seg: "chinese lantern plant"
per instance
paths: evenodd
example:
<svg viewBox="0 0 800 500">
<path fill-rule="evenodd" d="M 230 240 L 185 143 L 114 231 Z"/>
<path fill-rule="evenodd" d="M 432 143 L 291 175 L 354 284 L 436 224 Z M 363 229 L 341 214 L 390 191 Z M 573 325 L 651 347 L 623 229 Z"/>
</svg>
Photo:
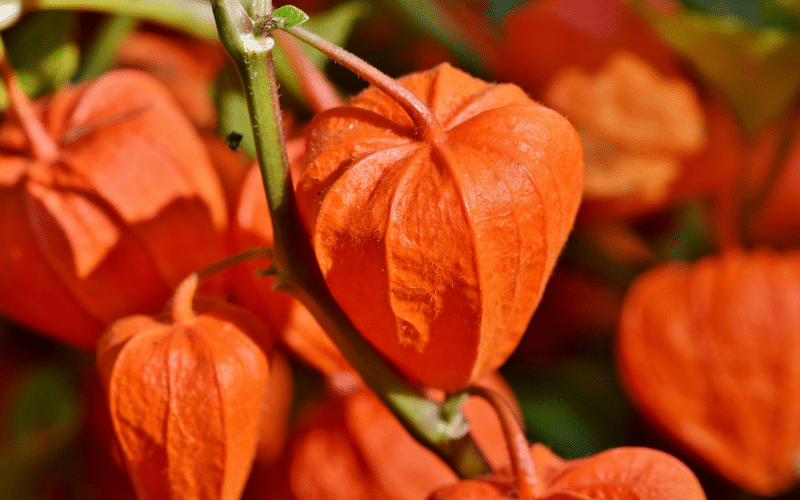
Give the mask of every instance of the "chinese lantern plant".
<svg viewBox="0 0 800 500">
<path fill-rule="evenodd" d="M 263 346 L 267 333 L 263 323 L 247 311 L 227 303 L 220 297 L 195 295 L 199 275 L 195 272 L 176 289 L 169 308 L 159 317 L 139 315 L 123 318 L 112 324 L 98 341 L 97 364 L 108 395 L 110 412 L 123 461 L 140 500 L 183 498 L 215 500 L 237 500 L 242 492 L 255 456 L 259 437 L 259 418 L 269 375 L 269 364 L 264 353 L 251 338 L 259 338 Z"/>
<path fill-rule="evenodd" d="M 32 329 L 77 346 L 90 349 L 108 323 L 130 313 L 156 313 L 177 283 L 192 271 L 224 256 L 223 234 L 227 226 L 224 194 L 200 137 L 164 87 L 145 74 L 130 70 L 111 72 L 94 81 L 65 88 L 51 96 L 32 104 L 24 93 L 3 53 L 0 70 L 9 90 L 10 111 L 0 125 L 0 263 L 0 309 L 12 319 Z"/>
<path fill-rule="evenodd" d="M 465 386 L 505 362 L 522 335 L 574 221 L 580 200 L 583 167 L 580 140 L 564 117 L 531 101 L 522 90 L 512 85 L 491 85 L 446 65 L 396 82 L 351 54 L 296 26 L 308 17 L 292 7 L 272 12 L 269 2 L 245 10 L 234 0 L 211 2 L 222 41 L 238 68 L 245 88 L 274 231 L 275 289 L 292 293 L 306 305 L 349 362 L 414 435 L 444 457 L 464 476 L 486 469 L 469 441 L 453 442 L 469 438 L 443 406 L 429 400 L 411 383 L 451 390 Z M 319 114 L 308 131 L 307 163 L 298 185 L 299 203 L 310 229 L 313 248 L 298 228 L 303 224 L 294 199 L 270 54 L 274 43 L 270 32 L 282 28 L 341 63 L 374 85 L 346 106 Z"/>
</svg>

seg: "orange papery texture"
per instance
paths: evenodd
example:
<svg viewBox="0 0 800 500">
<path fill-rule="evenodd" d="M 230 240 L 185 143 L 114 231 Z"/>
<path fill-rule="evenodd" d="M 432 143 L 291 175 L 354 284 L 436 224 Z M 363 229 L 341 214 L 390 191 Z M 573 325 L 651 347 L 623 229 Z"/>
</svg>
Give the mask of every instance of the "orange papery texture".
<svg viewBox="0 0 800 500">
<path fill-rule="evenodd" d="M 660 265 L 640 276 L 630 289 L 623 306 L 618 342 L 620 374 L 629 394 L 644 414 L 655 424 L 732 482 L 759 495 L 771 496 L 789 488 L 795 483 L 800 434 L 797 423 L 800 418 L 800 336 L 800 254 L 759 250 L 754 252 L 732 251 L 721 256 L 707 257 L 693 264 L 677 263 Z"/>
<path fill-rule="evenodd" d="M 143 73 L 127 70 L 108 73 L 92 83 L 69 87 L 38 103 L 45 130 L 58 143 L 58 157 L 52 161 L 36 160 L 15 116 L 6 116 L 0 127 L 0 249 L 0 311 L 29 328 L 81 347 L 90 349 L 107 324 L 130 313 L 157 313 L 175 285 L 189 273 L 223 256 L 227 213 L 224 194 L 200 137 L 163 86 Z"/>
<path fill-rule="evenodd" d="M 632 447 L 614 448 L 586 458 L 565 461 L 555 455 L 544 445 L 534 444 L 530 451 L 535 467 L 540 493 L 532 497 L 522 497 L 517 490 L 515 477 L 508 472 L 462 482 L 442 488 L 430 496 L 428 500 L 500 500 L 512 498 L 527 500 L 702 500 L 706 498 L 699 482 L 691 470 L 679 460 L 666 453 L 654 449 Z"/>
<path fill-rule="evenodd" d="M 364 387 L 350 374 L 343 373 L 334 377 L 329 399 L 308 411 L 290 439 L 281 469 L 273 472 L 275 476 L 269 486 L 275 494 L 272 498 L 304 500 L 421 500 L 439 488 L 456 481 L 457 477 L 450 467 L 431 451 L 417 442 L 374 394 Z M 464 415 L 470 423 L 473 436 L 492 467 L 507 466 L 510 460 L 498 417 L 490 405 L 480 398 L 472 398 L 464 404 Z M 478 382 L 497 391 L 510 403 L 517 414 L 521 413 L 511 390 L 499 375 L 491 374 Z"/>
<path fill-rule="evenodd" d="M 200 500 L 238 500 L 248 477 L 259 441 L 259 418 L 269 375 L 266 355 L 249 337 L 266 337 L 264 324 L 245 310 L 229 304 L 215 296 L 197 296 L 194 301 L 194 316 L 190 318 L 131 316 L 115 322 L 98 341 L 97 364 L 108 394 L 110 412 L 122 457 L 139 500 L 195 499 Z"/>
<path fill-rule="evenodd" d="M 308 219 L 319 264 L 332 293 L 359 331 L 412 382 L 444 389 L 461 388 L 501 365 L 515 348 L 525 330 L 572 225 L 580 202 L 583 167 L 580 140 L 571 125 L 560 115 L 531 101 L 518 86 L 488 84 L 446 64 L 398 80 L 431 107 L 446 131 L 438 141 L 421 142 L 409 117 L 394 100 L 375 88 L 369 88 L 344 107 L 320 113 L 309 126 L 306 166 L 297 185 L 299 206 Z"/>
</svg>

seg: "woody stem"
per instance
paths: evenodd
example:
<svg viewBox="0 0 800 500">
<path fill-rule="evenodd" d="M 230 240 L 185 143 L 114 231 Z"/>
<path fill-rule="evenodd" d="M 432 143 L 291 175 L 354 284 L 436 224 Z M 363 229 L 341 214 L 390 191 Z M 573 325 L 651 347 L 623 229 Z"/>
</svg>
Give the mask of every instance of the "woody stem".
<svg viewBox="0 0 800 500">
<path fill-rule="evenodd" d="M 299 26 L 285 28 L 289 33 L 320 51 L 338 63 L 354 72 L 360 77 L 387 94 L 401 106 L 411 118 L 416 128 L 417 135 L 420 140 L 429 144 L 434 143 L 444 135 L 443 127 L 430 108 L 409 90 L 395 80 L 360 58 L 340 47 L 333 44 L 311 32 Z"/>
<path fill-rule="evenodd" d="M 471 386 L 465 392 L 481 397 L 491 404 L 498 416 L 508 445 L 512 468 L 516 478 L 520 498 L 524 500 L 532 500 L 540 498 L 543 493 L 542 485 L 537 475 L 534 462 L 530 454 L 529 444 L 516 416 L 512 411 L 510 406 L 499 393 L 489 388 L 480 386 Z"/>
<path fill-rule="evenodd" d="M 44 162 L 50 162 L 58 156 L 58 147 L 53 138 L 49 135 L 31 101 L 22 87 L 9 61 L 4 44 L 0 38 L 0 77 L 6 85 L 7 92 L 11 111 L 16 115 L 22 127 L 29 142 L 34 158 Z"/>
</svg>

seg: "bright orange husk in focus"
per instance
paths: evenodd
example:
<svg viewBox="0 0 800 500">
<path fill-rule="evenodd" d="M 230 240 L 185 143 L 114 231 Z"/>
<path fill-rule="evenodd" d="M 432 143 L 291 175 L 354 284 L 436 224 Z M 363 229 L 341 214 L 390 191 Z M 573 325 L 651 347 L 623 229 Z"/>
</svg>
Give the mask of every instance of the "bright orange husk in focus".
<svg viewBox="0 0 800 500">
<path fill-rule="evenodd" d="M 486 83 L 445 64 L 432 70 L 408 76 L 398 81 L 428 104 L 445 130 L 439 139 L 418 140 L 413 122 L 397 103 L 375 87 L 364 91 L 346 106 L 318 114 L 308 130 L 307 164 L 298 183 L 298 203 L 310 221 L 314 248 L 323 273 L 333 295 L 364 336 L 411 380 L 423 385 L 445 389 L 461 388 L 501 365 L 515 348 L 529 321 L 572 225 L 580 202 L 583 166 L 580 142 L 575 131 L 562 116 L 531 101 L 519 87 Z"/>
<path fill-rule="evenodd" d="M 796 482 L 800 434 L 797 424 L 800 411 L 800 315 L 798 305 L 800 294 L 800 254 L 761 250 L 752 252 L 733 251 L 720 256 L 708 257 L 693 264 L 676 263 L 659 266 L 640 276 L 630 289 L 623 306 L 618 343 L 620 374 L 632 399 L 651 421 L 734 483 L 759 495 L 772 496 L 788 489 Z"/>
<path fill-rule="evenodd" d="M 90 349 L 107 324 L 129 313 L 156 313 L 169 296 L 171 288 L 192 271 L 223 257 L 227 214 L 223 192 L 200 137 L 164 87 L 145 74 L 128 70 L 109 73 L 92 83 L 67 88 L 38 103 L 37 112 L 47 134 L 56 145 L 54 157 L 38 159 L 16 116 L 10 114 L 0 125 L 0 246 L 0 309 L 14 321 L 63 341 Z"/>
<path fill-rule="evenodd" d="M 442 488 L 430 496 L 429 500 L 503 500 L 512 498 L 528 500 L 705 500 L 705 495 L 699 482 L 691 470 L 679 460 L 666 453 L 654 449 L 632 447 L 614 448 L 583 459 L 564 461 L 543 445 L 534 443 L 530 450 L 542 494 L 531 497 L 520 497 L 515 485 L 516 479 L 508 473 L 465 481 Z"/>
<path fill-rule="evenodd" d="M 108 392 L 110 412 L 125 465 L 140 500 L 166 500 L 180 498 L 203 500 L 238 500 L 249 474 L 259 438 L 259 418 L 269 374 L 267 358 L 250 337 L 262 338 L 266 337 L 265 326 L 251 314 L 214 296 L 199 296 L 194 299 L 192 312 L 161 317 L 133 316 L 115 322 L 98 342 L 98 367 Z"/>
</svg>

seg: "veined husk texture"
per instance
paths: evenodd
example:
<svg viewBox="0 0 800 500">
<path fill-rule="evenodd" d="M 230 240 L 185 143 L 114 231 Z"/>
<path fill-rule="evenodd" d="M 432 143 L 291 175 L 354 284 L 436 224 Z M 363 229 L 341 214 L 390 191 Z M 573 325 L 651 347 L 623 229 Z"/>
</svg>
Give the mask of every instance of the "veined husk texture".
<svg viewBox="0 0 800 500">
<path fill-rule="evenodd" d="M 445 64 L 429 71 L 413 74 L 398 81 L 430 106 L 446 131 L 438 141 L 419 141 L 412 120 L 392 98 L 376 88 L 369 88 L 345 106 L 319 114 L 308 130 L 307 164 L 297 186 L 300 207 L 308 219 L 318 261 L 333 295 L 364 336 L 413 382 L 445 389 L 461 388 L 501 365 L 519 343 L 572 226 L 581 197 L 583 168 L 581 144 L 576 132 L 564 117 L 531 101 L 518 86 L 488 84 Z"/>
</svg>

